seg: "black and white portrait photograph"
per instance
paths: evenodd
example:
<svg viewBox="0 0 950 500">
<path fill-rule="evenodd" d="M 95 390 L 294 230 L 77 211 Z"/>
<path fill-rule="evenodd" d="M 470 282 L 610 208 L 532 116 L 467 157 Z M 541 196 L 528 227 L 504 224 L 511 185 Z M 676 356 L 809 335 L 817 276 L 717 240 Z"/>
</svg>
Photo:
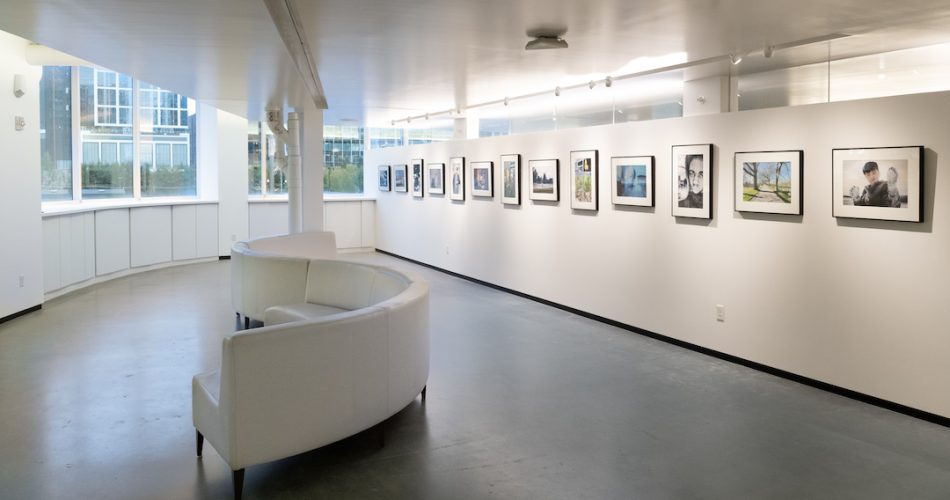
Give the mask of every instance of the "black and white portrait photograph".
<svg viewBox="0 0 950 500">
<path fill-rule="evenodd" d="M 923 146 L 853 149 L 834 149 L 832 156 L 833 170 L 834 216 L 842 217 L 917 222 L 923 221 L 922 212 Z"/>
<path fill-rule="evenodd" d="M 712 194 L 711 190 L 712 170 L 712 144 L 701 144 L 699 145 L 672 146 L 672 214 L 677 217 L 685 217 L 710 219 L 712 215 Z"/>
</svg>

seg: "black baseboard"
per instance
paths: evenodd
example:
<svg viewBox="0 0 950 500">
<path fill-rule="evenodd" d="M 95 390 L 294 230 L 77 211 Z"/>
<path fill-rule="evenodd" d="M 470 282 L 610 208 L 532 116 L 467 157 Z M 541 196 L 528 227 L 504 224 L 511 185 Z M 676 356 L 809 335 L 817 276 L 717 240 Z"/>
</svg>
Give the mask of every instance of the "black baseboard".
<svg viewBox="0 0 950 500">
<path fill-rule="evenodd" d="M 231 258 L 230 254 L 225 256 L 219 256 L 219 260 L 230 260 Z"/>
<path fill-rule="evenodd" d="M 946 427 L 950 427 L 950 418 L 838 386 L 791 372 L 776 368 L 733 355 L 694 344 L 574 308 L 458 273 L 377 248 L 377 252 L 410 262 L 459 278 L 543 304 L 603 323 L 696 352 L 740 365 L 812 387 L 909 416 Z"/>
<path fill-rule="evenodd" d="M 22 316 L 39 310 L 42 308 L 42 304 L 37 305 L 7 316 L 0 318 L 0 324 L 4 323 Z"/>
</svg>

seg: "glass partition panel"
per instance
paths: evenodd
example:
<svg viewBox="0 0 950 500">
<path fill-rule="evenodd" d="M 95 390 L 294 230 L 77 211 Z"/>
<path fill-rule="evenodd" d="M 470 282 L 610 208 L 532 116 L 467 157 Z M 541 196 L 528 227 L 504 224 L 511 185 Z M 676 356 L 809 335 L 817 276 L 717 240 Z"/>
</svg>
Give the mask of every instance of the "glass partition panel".
<svg viewBox="0 0 950 500">
<path fill-rule="evenodd" d="M 133 197 L 132 79 L 126 75 L 99 68 L 81 67 L 80 71 L 80 123 L 82 150 L 81 166 L 82 198 L 87 199 Z"/>
<path fill-rule="evenodd" d="M 41 166 L 41 192 L 42 201 L 70 200 L 73 198 L 72 175 L 72 127 L 71 82 L 72 68 L 67 66 L 44 66 L 40 83 L 40 128 Z"/>
</svg>

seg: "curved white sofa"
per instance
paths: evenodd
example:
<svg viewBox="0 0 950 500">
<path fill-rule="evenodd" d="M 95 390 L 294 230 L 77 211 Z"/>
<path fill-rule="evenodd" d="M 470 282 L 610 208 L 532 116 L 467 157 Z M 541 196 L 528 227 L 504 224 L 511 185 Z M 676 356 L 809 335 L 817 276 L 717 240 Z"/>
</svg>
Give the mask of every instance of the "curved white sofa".
<svg viewBox="0 0 950 500">
<path fill-rule="evenodd" d="M 245 316 L 245 329 L 249 326 L 250 319 L 263 321 L 265 309 L 270 306 L 298 301 L 306 286 L 307 267 L 309 259 L 331 259 L 337 256 L 334 232 L 305 232 L 290 235 L 262 238 L 234 244 L 231 249 L 232 305 L 237 314 Z"/>
<path fill-rule="evenodd" d="M 200 457 L 205 437 L 232 468 L 236 498 L 240 498 L 244 468 L 305 452 L 348 437 L 384 421 L 408 405 L 420 392 L 424 400 L 429 366 L 429 344 L 428 285 L 414 275 L 380 267 L 336 260 L 310 260 L 305 274 L 306 286 L 289 305 L 272 308 L 265 315 L 278 323 L 230 334 L 223 339 L 221 369 L 193 377 L 193 421 L 196 428 L 197 453 Z"/>
</svg>

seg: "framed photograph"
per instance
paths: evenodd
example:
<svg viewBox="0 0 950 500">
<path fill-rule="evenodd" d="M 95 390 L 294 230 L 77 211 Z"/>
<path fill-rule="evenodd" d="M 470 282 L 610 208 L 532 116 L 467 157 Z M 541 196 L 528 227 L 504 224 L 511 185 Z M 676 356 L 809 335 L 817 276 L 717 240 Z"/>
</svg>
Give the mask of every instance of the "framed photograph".
<svg viewBox="0 0 950 500">
<path fill-rule="evenodd" d="M 391 191 L 390 178 L 390 165 L 382 165 L 378 167 L 378 185 L 379 191 Z"/>
<path fill-rule="evenodd" d="M 493 162 L 487 161 L 471 163 L 472 171 L 472 195 L 482 197 L 493 197 Z"/>
<path fill-rule="evenodd" d="M 444 194 L 444 163 L 430 163 L 427 168 L 428 172 L 428 180 L 429 182 L 428 187 L 430 194 Z"/>
<path fill-rule="evenodd" d="M 450 185 L 449 198 L 452 200 L 461 201 L 465 201 L 465 161 L 464 157 L 455 157 L 450 158 L 449 169 L 449 179 Z"/>
<path fill-rule="evenodd" d="M 531 179 L 529 191 L 529 199 L 539 201 L 559 201 L 559 160 L 555 159 L 544 159 L 540 160 L 529 160 L 528 168 Z"/>
<path fill-rule="evenodd" d="M 411 159 L 411 171 L 412 193 L 413 197 L 423 197 L 424 170 L 423 159 Z"/>
<path fill-rule="evenodd" d="M 797 215 L 803 215 L 802 185 L 803 151 L 799 150 L 790 151 L 754 152 L 739 152 L 735 154 L 734 162 L 735 182 L 735 211 L 748 212 Z"/>
<path fill-rule="evenodd" d="M 711 219 L 712 215 L 712 177 L 713 173 L 712 154 L 712 144 L 701 144 L 697 145 L 680 145 L 672 147 L 672 215 L 676 217 L 683 217 Z"/>
<path fill-rule="evenodd" d="M 571 151 L 570 156 L 571 178 L 571 208 L 579 210 L 598 210 L 598 175 L 598 150 L 586 150 L 584 151 Z"/>
<path fill-rule="evenodd" d="M 612 193 L 612 203 L 618 205 L 624 205 L 648 207 L 654 207 L 654 165 L 655 161 L 653 156 L 628 156 L 624 157 L 611 157 Z"/>
<path fill-rule="evenodd" d="M 914 222 L 923 222 L 923 168 L 924 146 L 841 149 L 832 149 L 833 216 L 839 217 Z"/>
<path fill-rule="evenodd" d="M 501 155 L 502 194 L 501 198 L 502 204 L 520 205 L 521 181 L 521 161 L 520 154 Z"/>
<path fill-rule="evenodd" d="M 392 183 L 394 191 L 399 192 L 407 192 L 407 166 L 404 164 L 392 166 Z"/>
</svg>

